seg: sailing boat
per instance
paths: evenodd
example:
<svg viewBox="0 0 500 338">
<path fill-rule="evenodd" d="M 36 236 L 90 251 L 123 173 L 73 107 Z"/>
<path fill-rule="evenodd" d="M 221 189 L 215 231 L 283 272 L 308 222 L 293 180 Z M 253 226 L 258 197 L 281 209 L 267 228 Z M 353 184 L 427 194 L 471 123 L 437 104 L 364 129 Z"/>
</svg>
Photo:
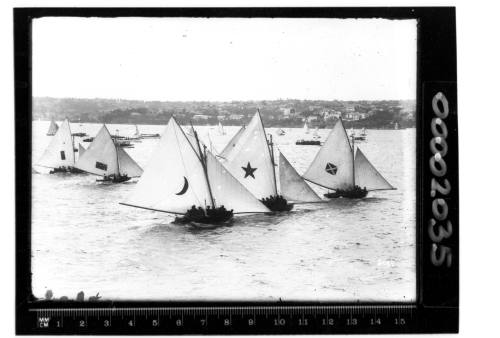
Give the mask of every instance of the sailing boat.
<svg viewBox="0 0 500 338">
<path fill-rule="evenodd" d="M 286 158 L 280 150 L 279 153 L 279 172 L 280 192 L 282 196 L 288 200 L 293 201 L 296 203 L 308 203 L 321 202 L 322 200 L 297 172 Z"/>
<path fill-rule="evenodd" d="M 307 121 L 306 121 L 303 128 L 305 134 L 308 134 L 309 132 L 309 127 L 307 123 Z"/>
<path fill-rule="evenodd" d="M 220 135 L 226 135 L 226 133 L 223 127 L 223 126 L 219 120 L 218 129 L 218 131 Z"/>
<path fill-rule="evenodd" d="M 284 130 L 280 128 L 277 132 L 277 135 L 280 136 L 281 136 L 285 135 L 285 131 Z"/>
<path fill-rule="evenodd" d="M 67 173 L 65 172 L 77 173 L 81 172 L 74 167 L 75 163 L 74 148 L 73 139 L 70 128 L 69 121 L 66 119 L 58 129 L 42 156 L 36 164 L 38 166 L 49 168 L 51 168 L 50 174 L 62 172 Z"/>
<path fill-rule="evenodd" d="M 336 190 L 323 196 L 330 198 L 344 197 L 351 198 L 361 198 L 366 196 L 368 191 L 379 190 L 393 190 L 395 188 L 387 182 L 368 160 L 359 148 L 355 149 L 354 140 L 354 136 L 351 137 L 353 142 L 352 149 L 346 131 L 341 120 L 339 120 L 330 133 L 330 134 L 303 177 L 307 180 L 313 183 L 329 189 Z"/>
<path fill-rule="evenodd" d="M 58 130 L 59 128 L 56 122 L 55 122 L 53 118 L 52 120 L 46 135 L 49 136 L 54 136 Z"/>
<path fill-rule="evenodd" d="M 200 143 L 196 131 L 194 131 L 195 145 L 187 136 L 174 118 L 171 117 L 157 148 L 153 153 L 152 158 L 136 187 L 126 202 L 120 204 L 134 207 L 175 214 L 184 216 L 175 219 L 179 222 L 212 223 L 223 223 L 232 219 L 234 213 L 263 213 L 271 211 L 254 197 L 216 158 L 207 148 Z"/>
<path fill-rule="evenodd" d="M 223 162 L 231 174 L 238 179 L 240 183 L 267 206 L 271 211 L 288 211 L 293 208 L 293 204 L 288 204 L 286 199 L 279 195 L 278 196 L 272 138 L 270 134 L 270 142 L 268 143 L 264 128 L 259 111 L 257 111 L 247 127 L 236 134 L 220 155 L 225 161 Z"/>
<path fill-rule="evenodd" d="M 143 171 L 137 163 L 118 145 L 114 142 L 106 126 L 103 126 L 87 149 L 79 158 L 76 164 L 77 168 L 86 172 L 100 176 L 103 176 L 103 179 L 98 179 L 99 182 L 109 182 L 118 183 L 130 180 L 133 177 L 137 177 L 141 176 Z"/>
</svg>

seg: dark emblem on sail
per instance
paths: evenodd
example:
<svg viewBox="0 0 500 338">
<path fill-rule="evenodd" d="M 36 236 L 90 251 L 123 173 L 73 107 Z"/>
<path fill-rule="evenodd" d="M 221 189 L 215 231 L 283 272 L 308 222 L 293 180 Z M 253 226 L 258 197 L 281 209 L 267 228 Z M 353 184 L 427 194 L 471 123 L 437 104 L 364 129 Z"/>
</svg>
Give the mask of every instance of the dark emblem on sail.
<svg viewBox="0 0 500 338">
<path fill-rule="evenodd" d="M 105 171 L 107 170 L 107 164 L 106 164 L 96 161 L 95 167 L 98 169 Z"/>
<path fill-rule="evenodd" d="M 338 169 L 335 165 L 331 163 L 327 163 L 325 170 L 328 173 L 332 175 L 336 175 Z"/>
<path fill-rule="evenodd" d="M 184 185 L 182 189 L 177 193 L 175 194 L 178 195 L 182 195 L 187 191 L 189 186 L 188 181 L 186 177 L 184 177 Z"/>
<path fill-rule="evenodd" d="M 245 174 L 244 178 L 248 178 L 246 177 L 250 176 L 255 179 L 254 172 L 258 169 L 256 168 L 252 168 L 249 162 L 248 163 L 246 167 L 240 167 L 244 170 Z"/>
<path fill-rule="evenodd" d="M 65 160 L 66 159 L 65 154 L 65 152 L 64 151 L 60 151 L 60 154 L 61 160 Z"/>
</svg>

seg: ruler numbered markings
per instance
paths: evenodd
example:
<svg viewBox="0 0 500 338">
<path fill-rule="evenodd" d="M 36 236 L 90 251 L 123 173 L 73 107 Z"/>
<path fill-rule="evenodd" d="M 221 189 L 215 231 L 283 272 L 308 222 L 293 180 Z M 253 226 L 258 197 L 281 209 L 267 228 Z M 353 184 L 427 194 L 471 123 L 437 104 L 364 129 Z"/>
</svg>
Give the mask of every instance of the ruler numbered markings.
<svg viewBox="0 0 500 338">
<path fill-rule="evenodd" d="M 409 331 L 416 326 L 415 305 L 345 305 L 343 306 L 264 306 L 220 307 L 169 307 L 147 308 L 115 308 L 31 309 L 30 311 L 34 316 L 34 327 L 36 331 L 85 333 L 116 332 L 200 333 L 207 332 L 232 333 L 313 332 L 373 332 L 382 331 L 405 332 Z"/>
</svg>

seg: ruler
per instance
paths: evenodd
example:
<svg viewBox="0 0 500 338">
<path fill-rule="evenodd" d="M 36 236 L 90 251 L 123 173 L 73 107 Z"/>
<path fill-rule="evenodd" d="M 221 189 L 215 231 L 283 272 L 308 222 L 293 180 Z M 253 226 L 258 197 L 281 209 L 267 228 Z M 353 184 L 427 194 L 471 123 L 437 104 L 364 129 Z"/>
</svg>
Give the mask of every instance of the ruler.
<svg viewBox="0 0 500 338">
<path fill-rule="evenodd" d="M 63 333 L 86 334 L 141 334 L 228 334 L 291 333 L 371 333 L 383 332 L 395 333 L 416 331 L 417 326 L 416 305 L 331 305 L 329 306 L 234 306 L 212 307 L 119 307 L 97 308 L 41 308 L 29 310 L 33 333 L 52 334 Z"/>
</svg>

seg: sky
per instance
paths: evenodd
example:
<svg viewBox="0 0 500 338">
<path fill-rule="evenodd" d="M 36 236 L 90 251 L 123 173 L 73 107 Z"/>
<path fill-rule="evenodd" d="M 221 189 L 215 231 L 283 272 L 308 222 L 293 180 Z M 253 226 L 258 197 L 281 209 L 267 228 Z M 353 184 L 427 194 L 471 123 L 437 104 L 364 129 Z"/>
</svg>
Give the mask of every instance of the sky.
<svg viewBox="0 0 500 338">
<path fill-rule="evenodd" d="M 297 99 L 352 100 L 416 99 L 416 87 L 417 21 L 411 20 L 360 19 L 184 18 L 61 18 L 50 17 L 35 19 L 33 25 L 33 96 L 42 97 L 110 98 L 170 101 L 206 101 Z"/>
</svg>

